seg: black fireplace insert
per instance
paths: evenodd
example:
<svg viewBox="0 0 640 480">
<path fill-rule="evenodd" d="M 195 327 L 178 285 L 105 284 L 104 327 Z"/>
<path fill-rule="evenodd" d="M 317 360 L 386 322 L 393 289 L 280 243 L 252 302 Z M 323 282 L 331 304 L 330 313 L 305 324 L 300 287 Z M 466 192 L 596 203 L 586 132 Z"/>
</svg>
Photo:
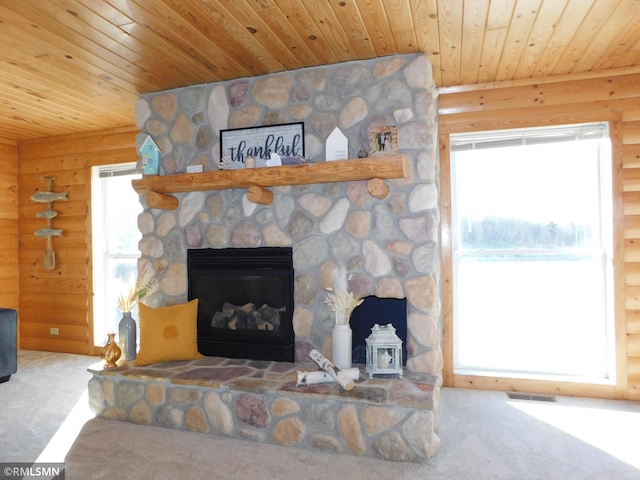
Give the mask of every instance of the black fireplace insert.
<svg viewBox="0 0 640 480">
<path fill-rule="evenodd" d="M 293 310 L 294 306 L 293 292 L 294 278 L 292 251 L 291 247 L 259 247 L 253 248 L 189 249 L 187 257 L 189 300 L 198 298 L 198 349 L 203 355 L 236 358 L 294 362 Z"/>
</svg>

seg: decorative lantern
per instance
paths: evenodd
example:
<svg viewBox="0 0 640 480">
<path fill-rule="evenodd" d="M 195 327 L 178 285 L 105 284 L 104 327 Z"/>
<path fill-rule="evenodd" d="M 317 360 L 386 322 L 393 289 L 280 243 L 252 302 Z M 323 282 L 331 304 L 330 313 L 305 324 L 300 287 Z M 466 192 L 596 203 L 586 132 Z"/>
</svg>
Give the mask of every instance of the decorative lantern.
<svg viewBox="0 0 640 480">
<path fill-rule="evenodd" d="M 382 326 L 375 324 L 372 329 L 372 333 L 366 340 L 366 370 L 370 379 L 375 374 L 398 374 L 400 379 L 403 377 L 402 362 L 402 340 L 396 335 L 394 326 L 390 324 Z"/>
</svg>

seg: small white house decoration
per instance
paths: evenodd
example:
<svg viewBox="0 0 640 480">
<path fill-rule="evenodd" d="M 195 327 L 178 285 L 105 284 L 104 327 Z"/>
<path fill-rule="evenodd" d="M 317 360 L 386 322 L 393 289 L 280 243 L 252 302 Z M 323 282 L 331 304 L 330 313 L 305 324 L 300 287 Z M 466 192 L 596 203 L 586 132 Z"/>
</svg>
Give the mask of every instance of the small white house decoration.
<svg viewBox="0 0 640 480">
<path fill-rule="evenodd" d="M 327 137 L 326 144 L 326 155 L 325 157 L 326 161 L 341 160 L 348 159 L 348 140 L 347 138 L 338 127 L 335 127 L 331 134 Z"/>
<path fill-rule="evenodd" d="M 376 374 L 396 374 L 401 378 L 403 377 L 402 362 L 402 340 L 396 335 L 394 326 L 390 324 L 382 326 L 375 324 L 372 329 L 372 333 L 366 340 L 366 370 L 370 378 Z"/>
<path fill-rule="evenodd" d="M 150 136 L 147 136 L 140 149 L 140 154 L 143 167 L 143 173 L 146 175 L 157 175 L 159 172 L 159 166 L 160 150 Z"/>
</svg>

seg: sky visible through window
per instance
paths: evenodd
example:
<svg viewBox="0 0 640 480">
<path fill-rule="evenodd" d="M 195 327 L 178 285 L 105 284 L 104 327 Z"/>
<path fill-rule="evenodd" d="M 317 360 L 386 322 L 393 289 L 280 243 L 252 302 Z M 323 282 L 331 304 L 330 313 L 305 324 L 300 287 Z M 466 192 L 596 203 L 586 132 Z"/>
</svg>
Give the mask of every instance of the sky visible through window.
<svg viewBox="0 0 640 480">
<path fill-rule="evenodd" d="M 593 139 L 581 142 L 570 142 L 464 151 L 456 152 L 457 175 L 456 184 L 458 208 L 466 215 L 477 218 L 492 216 L 528 220 L 538 222 L 553 222 L 560 224 L 592 222 L 598 211 L 598 199 L 592 195 L 598 188 L 597 150 Z"/>
</svg>

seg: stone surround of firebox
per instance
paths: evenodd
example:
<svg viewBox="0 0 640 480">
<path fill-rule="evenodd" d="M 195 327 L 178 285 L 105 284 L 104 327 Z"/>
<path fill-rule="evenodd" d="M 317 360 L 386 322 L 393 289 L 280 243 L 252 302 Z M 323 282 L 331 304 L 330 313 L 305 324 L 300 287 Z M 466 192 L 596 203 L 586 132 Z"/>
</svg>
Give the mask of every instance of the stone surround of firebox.
<svg viewBox="0 0 640 480">
<path fill-rule="evenodd" d="M 360 364 L 361 375 L 354 388 L 346 392 L 336 383 L 296 386 L 297 370 L 316 371 L 316 365 L 206 357 L 197 360 L 159 364 L 143 367 L 136 367 L 126 363 L 114 369 L 103 369 L 101 363 L 88 368 L 93 375 L 89 383 L 90 408 L 100 417 L 146 425 L 153 425 L 278 445 L 396 461 L 423 462 L 433 456 L 440 446 L 440 440 L 434 432 L 436 419 L 434 412 L 438 399 L 437 379 L 430 375 L 409 373 L 402 379 L 385 377 L 369 379 Z"/>
<path fill-rule="evenodd" d="M 324 66 L 143 94 L 135 104 L 136 125 L 142 130 L 137 139 L 138 148 L 150 135 L 162 151 L 160 175 L 179 175 L 192 165 L 201 165 L 205 173 L 219 169 L 220 130 L 304 121 L 305 156 L 310 163 L 325 161 L 325 140 L 337 125 L 349 140 L 349 157 L 354 159 L 362 148 L 368 151 L 370 127 L 398 126 L 398 151 L 409 159 L 407 178 L 388 180 L 390 190 L 387 198 L 376 198 L 367 193 L 367 181 L 356 181 L 275 187 L 273 204 L 261 205 L 248 201 L 246 189 L 175 193 L 179 201 L 177 210 L 150 209 L 142 194 L 143 213 L 137 218 L 141 236 L 139 270 L 169 267 L 166 275 L 144 302 L 153 307 L 187 302 L 187 250 L 203 248 L 293 247 L 295 360 L 298 365 L 309 362 L 308 353 L 315 348 L 330 358 L 333 315 L 325 301 L 337 264 L 344 263 L 349 274 L 348 287 L 357 297 L 407 298 L 407 350 L 406 375 L 428 376 L 437 391 L 442 381 L 440 234 L 437 111 L 437 92 L 431 74 L 431 66 L 425 54 L 410 54 Z M 433 438 L 437 424 L 437 408 L 403 413 L 402 426 L 383 438 Z M 301 411 L 315 411 L 309 404 L 316 402 L 344 408 L 342 416 L 362 416 L 363 403 L 348 404 L 344 398 L 309 395 L 299 397 Z M 293 393 L 277 390 L 269 400 L 269 408 L 287 403 Z M 384 412 L 394 418 L 398 405 L 380 403 L 366 412 Z M 216 394 L 231 401 L 240 394 L 221 391 Z M 298 421 L 290 420 L 284 423 L 294 429 Z"/>
</svg>

